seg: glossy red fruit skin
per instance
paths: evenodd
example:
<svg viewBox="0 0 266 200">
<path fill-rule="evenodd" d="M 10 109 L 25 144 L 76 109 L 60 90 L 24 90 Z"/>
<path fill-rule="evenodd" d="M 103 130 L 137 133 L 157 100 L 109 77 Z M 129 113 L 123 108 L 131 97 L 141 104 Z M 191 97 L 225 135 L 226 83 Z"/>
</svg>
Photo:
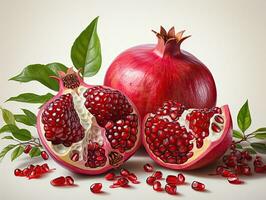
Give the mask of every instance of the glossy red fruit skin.
<svg viewBox="0 0 266 200">
<path fill-rule="evenodd" d="M 90 188 L 91 192 L 94 193 L 101 193 L 102 185 L 101 183 L 95 183 L 91 185 Z"/>
<path fill-rule="evenodd" d="M 152 44 L 147 44 L 133 47 L 126 50 L 116 57 L 108 69 L 104 81 L 104 85 L 115 88 L 123 92 L 134 102 L 138 109 L 142 118 L 144 118 L 145 114 L 150 113 L 167 100 L 175 100 L 182 103 L 188 107 L 199 108 L 210 108 L 215 106 L 217 95 L 215 83 L 211 73 L 207 67 L 193 55 L 188 52 L 181 50 L 180 45 L 187 37 L 185 37 L 180 40 L 173 40 L 165 42 L 158 38 L 158 45 Z M 187 88 L 188 84 L 190 89 Z"/>
</svg>

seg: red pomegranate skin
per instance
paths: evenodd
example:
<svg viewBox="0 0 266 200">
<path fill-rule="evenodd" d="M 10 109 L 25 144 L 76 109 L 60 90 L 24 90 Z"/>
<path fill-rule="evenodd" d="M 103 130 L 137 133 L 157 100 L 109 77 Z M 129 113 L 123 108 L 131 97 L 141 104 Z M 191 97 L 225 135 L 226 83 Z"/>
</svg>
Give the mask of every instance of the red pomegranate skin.
<svg viewBox="0 0 266 200">
<path fill-rule="evenodd" d="M 137 107 L 142 118 L 148 113 L 152 112 L 166 100 L 174 100 L 179 102 L 188 107 L 195 108 L 210 108 L 216 106 L 216 96 L 217 96 L 215 83 L 211 73 L 207 67 L 193 55 L 185 51 L 180 49 L 181 42 L 187 38 L 186 36 L 178 41 L 174 40 L 163 42 L 159 37 L 157 45 L 153 44 L 149 44 L 137 46 L 124 51 L 116 58 L 110 66 L 106 74 L 104 82 L 105 85 L 119 90 L 126 94 L 134 103 Z"/>
</svg>

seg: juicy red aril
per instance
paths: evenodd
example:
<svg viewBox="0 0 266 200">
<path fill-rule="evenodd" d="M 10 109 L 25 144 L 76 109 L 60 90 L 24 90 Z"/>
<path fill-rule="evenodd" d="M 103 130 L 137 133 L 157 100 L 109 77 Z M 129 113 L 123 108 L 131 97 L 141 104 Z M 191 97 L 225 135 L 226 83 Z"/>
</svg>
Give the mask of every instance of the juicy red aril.
<svg viewBox="0 0 266 200">
<path fill-rule="evenodd" d="M 245 182 L 241 181 L 238 177 L 230 177 L 228 178 L 227 178 L 229 183 L 234 184 L 241 184 Z"/>
<path fill-rule="evenodd" d="M 41 155 L 44 160 L 48 160 L 49 159 L 49 155 L 44 151 L 43 152 L 42 150 Z"/>
<path fill-rule="evenodd" d="M 178 184 L 178 180 L 177 176 L 172 175 L 168 175 L 166 179 L 166 181 L 168 184 L 177 185 Z"/>
<path fill-rule="evenodd" d="M 44 163 L 46 164 L 41 165 L 42 172 L 44 173 L 49 172 L 50 168 L 49 168 L 48 164 Z"/>
<path fill-rule="evenodd" d="M 131 173 L 126 169 L 122 168 L 120 171 L 121 176 L 127 176 Z"/>
<path fill-rule="evenodd" d="M 216 169 L 216 174 L 220 174 L 219 175 L 223 173 L 224 167 L 222 166 L 217 166 Z"/>
<path fill-rule="evenodd" d="M 24 153 L 27 154 L 29 153 L 32 148 L 32 146 L 31 145 L 27 145 L 24 150 Z"/>
<path fill-rule="evenodd" d="M 141 183 L 137 180 L 137 176 L 133 173 L 130 173 L 127 177 L 127 179 L 133 183 L 134 184 L 136 184 Z"/>
<path fill-rule="evenodd" d="M 168 184 L 166 184 L 165 187 L 165 191 L 169 194 L 173 195 L 177 194 L 176 187 L 176 185 Z"/>
<path fill-rule="evenodd" d="M 51 182 L 51 185 L 56 186 L 64 186 L 66 182 L 66 178 L 62 176 L 59 177 L 52 180 L 51 180 L 50 184 Z"/>
<path fill-rule="evenodd" d="M 241 168 L 241 174 L 246 175 L 246 176 L 251 175 L 251 168 L 248 166 L 241 166 L 240 170 Z"/>
<path fill-rule="evenodd" d="M 111 172 L 109 174 L 108 172 L 105 176 L 105 179 L 111 181 L 109 180 L 114 180 L 116 176 L 115 173 Z"/>
<path fill-rule="evenodd" d="M 197 181 L 193 181 L 191 185 L 192 189 L 193 189 L 197 191 L 204 191 L 205 189 L 205 185 L 204 184 Z"/>
<path fill-rule="evenodd" d="M 71 157 L 71 160 L 75 162 L 79 161 L 79 153 L 78 152 L 74 152 Z"/>
<path fill-rule="evenodd" d="M 259 167 L 261 166 L 255 166 L 254 169 L 255 172 L 258 173 L 262 173 L 266 172 L 266 170 L 264 166 Z"/>
<path fill-rule="evenodd" d="M 143 166 L 145 167 L 143 167 L 145 172 L 153 172 L 153 170 L 154 170 L 152 165 L 148 163 Z"/>
<path fill-rule="evenodd" d="M 86 164 L 85 162 L 85 166 L 92 168 L 95 168 L 103 166 L 106 164 L 107 159 L 105 155 L 105 151 L 98 143 L 94 142 L 89 142 L 87 150 L 87 155 L 88 159 Z"/>
<path fill-rule="evenodd" d="M 75 109 L 74 110 L 73 98 L 71 94 L 67 94 L 59 96 L 59 98 L 49 104 L 45 109 L 42 114 L 42 122 L 44 126 L 45 136 L 47 140 L 52 142 L 53 145 L 62 144 L 67 147 L 71 146 L 74 143 L 78 142 L 82 140 L 85 134 L 84 129 L 81 124 L 77 113 Z"/>
<path fill-rule="evenodd" d="M 95 183 L 91 185 L 90 188 L 91 192 L 96 193 L 101 193 L 102 185 L 101 183 Z"/>
<path fill-rule="evenodd" d="M 161 184 L 159 181 L 155 181 L 153 184 L 153 188 L 154 190 L 159 192 L 163 191 L 163 187 L 162 189 Z"/>
<path fill-rule="evenodd" d="M 153 176 L 149 176 L 148 178 L 147 176 L 146 183 L 149 185 L 153 185 L 156 180 L 157 179 Z"/>
<path fill-rule="evenodd" d="M 40 177 L 41 175 L 42 174 L 38 172 L 40 171 L 37 171 L 34 169 L 29 173 L 28 178 L 31 179 L 35 179 Z"/>
<path fill-rule="evenodd" d="M 156 178 L 157 179 L 161 179 L 163 175 L 161 171 L 155 171 L 152 176 Z"/>
<path fill-rule="evenodd" d="M 184 184 L 185 182 L 185 176 L 181 173 L 180 172 L 177 176 L 178 182 L 178 184 Z"/>
<path fill-rule="evenodd" d="M 19 169 L 15 169 L 14 171 L 14 175 L 17 176 L 23 176 L 23 172 Z"/>
<path fill-rule="evenodd" d="M 234 177 L 235 175 L 235 174 L 228 170 L 225 169 L 223 170 L 221 175 L 224 177 Z"/>
<path fill-rule="evenodd" d="M 74 185 L 74 179 L 70 176 L 66 176 L 65 179 L 67 185 Z"/>
<path fill-rule="evenodd" d="M 129 182 L 127 178 L 122 177 L 118 179 L 118 180 L 113 183 L 114 184 L 110 186 L 110 188 L 123 187 L 127 187 Z"/>
</svg>

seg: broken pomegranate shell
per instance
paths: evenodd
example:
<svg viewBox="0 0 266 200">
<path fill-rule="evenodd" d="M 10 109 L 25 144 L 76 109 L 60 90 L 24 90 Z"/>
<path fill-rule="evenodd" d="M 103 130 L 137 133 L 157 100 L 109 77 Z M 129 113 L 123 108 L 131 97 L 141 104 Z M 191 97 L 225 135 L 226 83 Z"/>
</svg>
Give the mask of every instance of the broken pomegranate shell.
<svg viewBox="0 0 266 200">
<path fill-rule="evenodd" d="M 221 157 L 230 146 L 232 141 L 232 122 L 230 112 L 228 106 L 216 107 L 209 109 L 188 109 L 181 104 L 175 101 L 169 101 L 164 103 L 162 107 L 158 108 L 155 112 L 147 115 L 144 120 L 143 127 L 143 143 L 146 150 L 152 159 L 161 166 L 178 170 L 189 170 L 199 168 L 209 164 Z"/>
<path fill-rule="evenodd" d="M 113 168 L 117 168 L 134 154 L 141 144 L 140 131 L 140 124 L 137 110 L 131 101 L 119 91 L 103 86 L 91 86 L 84 83 L 78 72 L 74 72 L 71 67 L 66 73 L 58 71 L 59 77 L 55 77 L 59 82 L 60 89 L 58 94 L 45 104 L 39 111 L 37 123 L 38 133 L 43 145 L 52 158 L 60 164 L 68 169 L 77 173 L 86 174 L 101 174 Z"/>
</svg>

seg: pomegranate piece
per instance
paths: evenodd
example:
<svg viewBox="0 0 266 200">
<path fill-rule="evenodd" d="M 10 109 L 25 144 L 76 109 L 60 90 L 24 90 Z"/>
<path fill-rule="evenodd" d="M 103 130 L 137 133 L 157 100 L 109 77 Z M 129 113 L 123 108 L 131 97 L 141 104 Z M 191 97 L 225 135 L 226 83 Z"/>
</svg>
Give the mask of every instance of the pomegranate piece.
<svg viewBox="0 0 266 200">
<path fill-rule="evenodd" d="M 153 189 L 158 192 L 164 191 L 163 190 L 163 189 L 161 185 L 161 182 L 157 181 L 156 180 L 153 184 Z"/>
<path fill-rule="evenodd" d="M 102 184 L 100 183 L 95 183 L 91 185 L 90 188 L 91 192 L 94 193 L 101 193 L 102 191 L 101 192 L 102 188 Z"/>
<path fill-rule="evenodd" d="M 152 165 L 148 163 L 143 166 L 145 167 L 143 167 L 145 172 L 153 172 L 154 169 Z"/>
<path fill-rule="evenodd" d="M 176 185 L 168 184 L 165 185 L 165 190 L 168 194 L 175 195 L 177 194 L 176 188 L 177 189 Z"/>
<path fill-rule="evenodd" d="M 229 177 L 227 178 L 229 183 L 234 184 L 241 184 L 245 183 L 238 178 L 238 177 Z"/>
<path fill-rule="evenodd" d="M 49 158 L 48 154 L 44 151 L 41 152 L 41 156 L 44 160 L 48 160 Z"/>
<path fill-rule="evenodd" d="M 109 174 L 108 172 L 105 176 L 105 179 L 110 181 L 115 179 L 116 176 L 115 173 L 111 172 Z"/>
<path fill-rule="evenodd" d="M 24 149 L 24 153 L 27 154 L 29 153 L 32 148 L 32 146 L 31 145 L 27 145 Z"/>
<path fill-rule="evenodd" d="M 147 177 L 146 182 L 148 185 L 153 185 L 156 180 L 156 177 L 152 176 L 148 176 L 150 177 Z"/>
<path fill-rule="evenodd" d="M 197 181 L 193 181 L 191 185 L 192 189 L 193 189 L 197 191 L 204 191 L 205 189 L 205 185 L 204 184 Z"/>
<path fill-rule="evenodd" d="M 146 150 L 152 159 L 157 163 L 165 167 L 178 170 L 183 169 L 187 170 L 199 168 L 215 161 L 224 154 L 231 144 L 232 138 L 232 123 L 230 113 L 228 106 L 224 106 L 220 108 L 216 107 L 209 109 L 188 109 L 183 105 L 175 101 L 167 101 L 153 113 L 147 115 L 144 120 L 143 126 L 144 136 L 143 143 Z M 241 153 L 236 151 L 230 158 L 226 158 L 227 165 L 233 167 L 237 165 L 238 159 L 241 159 Z"/>
<path fill-rule="evenodd" d="M 50 181 L 51 185 L 56 186 L 65 186 L 66 184 L 66 178 L 62 176 L 59 177 L 54 179 Z"/>
<path fill-rule="evenodd" d="M 101 174 L 113 168 L 117 168 L 132 156 L 139 147 L 141 142 L 140 133 L 140 121 L 137 110 L 131 101 L 119 91 L 103 86 L 93 86 L 85 84 L 77 71 L 76 73 L 71 67 L 66 73 L 59 71 L 59 77 L 55 77 L 59 82 L 60 89 L 58 94 L 49 101 L 40 109 L 37 119 L 37 126 L 39 137 L 45 149 L 54 160 L 63 166 L 74 172 L 85 174 Z M 46 159 L 48 154 L 42 153 L 42 157 Z"/>
<path fill-rule="evenodd" d="M 157 179 L 162 179 L 163 174 L 162 173 L 161 171 L 155 171 L 152 176 L 156 178 Z"/>
</svg>

